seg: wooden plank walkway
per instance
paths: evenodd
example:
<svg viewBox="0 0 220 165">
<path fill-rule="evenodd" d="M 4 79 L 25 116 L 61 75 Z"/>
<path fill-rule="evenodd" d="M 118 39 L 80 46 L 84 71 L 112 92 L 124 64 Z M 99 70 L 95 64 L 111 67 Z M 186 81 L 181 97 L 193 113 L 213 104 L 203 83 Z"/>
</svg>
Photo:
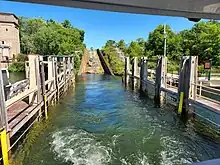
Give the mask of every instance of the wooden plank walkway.
<svg viewBox="0 0 220 165">
<path fill-rule="evenodd" d="M 28 104 L 27 103 L 23 101 L 19 101 L 18 103 L 14 104 L 8 109 L 8 114 L 7 112 L 8 117 L 8 121 L 9 123 L 17 117 L 15 116 L 17 116 L 24 111 L 24 109 L 28 107 Z"/>
</svg>

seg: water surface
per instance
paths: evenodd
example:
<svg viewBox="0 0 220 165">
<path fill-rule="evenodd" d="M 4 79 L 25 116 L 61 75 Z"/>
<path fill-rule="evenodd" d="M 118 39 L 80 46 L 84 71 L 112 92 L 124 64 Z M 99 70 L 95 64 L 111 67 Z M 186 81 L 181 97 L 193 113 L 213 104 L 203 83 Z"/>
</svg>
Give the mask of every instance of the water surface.
<svg viewBox="0 0 220 165">
<path fill-rule="evenodd" d="M 21 148 L 29 147 L 25 152 L 17 153 L 16 160 L 22 159 L 22 165 L 178 165 L 216 158 L 220 157 L 220 145 L 212 141 L 199 136 L 194 130 L 193 125 L 183 123 L 170 107 L 159 108 L 155 108 L 152 101 L 133 92 L 125 90 L 121 85 L 121 79 L 102 75 L 83 75 L 77 82 L 75 91 L 71 92 L 61 101 L 60 105 L 50 109 L 50 119 L 44 124 L 44 128 L 34 140 L 29 139 Z"/>
</svg>

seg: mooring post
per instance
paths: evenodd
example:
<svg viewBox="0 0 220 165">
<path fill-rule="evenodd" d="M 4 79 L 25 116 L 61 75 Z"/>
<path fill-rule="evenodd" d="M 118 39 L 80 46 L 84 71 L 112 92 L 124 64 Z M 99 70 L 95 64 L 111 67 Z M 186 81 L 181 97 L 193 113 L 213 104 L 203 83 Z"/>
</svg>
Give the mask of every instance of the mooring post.
<svg viewBox="0 0 220 165">
<path fill-rule="evenodd" d="M 63 57 L 63 64 L 64 78 L 64 87 L 63 88 L 65 93 L 67 88 L 66 83 L 66 65 L 67 67 L 66 62 L 66 57 Z"/>
<path fill-rule="evenodd" d="M 0 125 L 1 123 L 0 132 L 1 148 L 2 155 L 3 161 L 3 165 L 9 165 L 8 158 L 8 149 L 10 145 L 9 138 L 7 135 L 8 127 L 8 123 L 7 110 L 5 104 L 4 88 L 3 84 L 3 80 L 1 66 L 0 68 Z"/>
<path fill-rule="evenodd" d="M 147 84 L 147 78 L 148 74 L 147 65 L 147 57 L 143 57 L 141 60 L 140 76 L 140 91 L 145 92 L 147 92 L 146 88 Z"/>
<path fill-rule="evenodd" d="M 161 59 L 161 79 L 160 77 L 161 84 L 160 89 L 161 87 L 166 88 L 167 86 L 167 57 L 163 56 Z M 166 93 L 160 90 L 159 93 L 160 91 L 160 103 L 162 103 L 162 105 L 165 101 Z"/>
<path fill-rule="evenodd" d="M 132 90 L 134 90 L 137 85 L 137 76 L 138 62 L 138 58 L 136 57 L 134 57 L 132 65 Z"/>
<path fill-rule="evenodd" d="M 71 58 L 69 56 L 67 61 L 68 73 L 68 87 L 70 87 L 71 73 Z"/>
<path fill-rule="evenodd" d="M 54 62 L 54 58 L 53 56 L 49 56 L 48 59 L 48 80 L 52 80 L 48 85 L 48 90 L 52 91 L 52 93 L 55 89 L 55 73 Z M 50 102 L 51 102 L 53 106 L 54 102 L 53 97 Z"/>
<path fill-rule="evenodd" d="M 47 102 L 46 90 L 45 83 L 45 79 L 44 64 L 42 60 L 40 63 L 41 68 L 41 72 L 40 76 L 41 74 L 40 78 L 41 76 L 41 81 L 42 95 L 44 103 L 44 112 L 46 120 L 48 117 Z"/>
<path fill-rule="evenodd" d="M 144 70 L 143 68 L 144 72 L 144 78 L 143 76 L 144 82 L 144 91 L 147 95 L 148 93 L 148 87 L 147 83 L 148 79 L 148 58 L 146 57 L 144 57 Z"/>
<path fill-rule="evenodd" d="M 56 101 L 58 102 L 60 97 L 59 92 L 60 92 L 59 87 L 58 71 L 58 61 L 57 57 L 54 57 L 54 64 L 55 78 L 55 86 L 57 91 L 56 94 Z"/>
<path fill-rule="evenodd" d="M 178 114 L 184 114 L 188 113 L 189 107 L 189 97 L 195 97 L 196 95 L 196 89 L 192 87 L 194 81 L 197 81 L 197 67 L 196 69 L 197 63 L 197 58 L 193 56 L 184 56 L 182 59 L 180 66 L 180 69 L 179 74 L 180 72 L 179 79 L 179 85 L 178 87 L 179 99 Z"/>
<path fill-rule="evenodd" d="M 124 79 L 125 87 L 128 87 L 129 85 L 129 79 L 130 65 L 130 61 L 129 57 L 126 57 L 125 60 L 125 69 L 124 73 L 125 71 L 124 77 L 125 75 Z"/>
<path fill-rule="evenodd" d="M 74 63 L 74 58 L 72 55 L 71 60 L 71 77 L 72 75 L 71 80 L 74 88 L 75 86 L 75 76 Z"/>
<path fill-rule="evenodd" d="M 160 92 L 161 84 L 162 68 L 162 58 L 158 59 L 157 60 L 156 72 L 155 87 L 155 93 L 154 100 L 156 105 L 159 106 L 160 104 Z"/>
<path fill-rule="evenodd" d="M 140 83 L 139 81 L 140 85 L 140 92 L 143 92 L 143 86 L 144 82 L 143 84 L 144 72 L 144 60 L 145 59 L 141 58 L 140 65 Z"/>
<path fill-rule="evenodd" d="M 56 61 L 54 55 L 52 58 L 52 63 L 53 77 L 53 90 L 56 90 L 56 78 L 55 73 L 56 75 L 55 71 L 56 73 L 56 64 L 55 66 Z M 57 100 L 56 96 L 56 92 L 53 99 L 53 100 L 56 105 L 56 98 Z"/>
</svg>

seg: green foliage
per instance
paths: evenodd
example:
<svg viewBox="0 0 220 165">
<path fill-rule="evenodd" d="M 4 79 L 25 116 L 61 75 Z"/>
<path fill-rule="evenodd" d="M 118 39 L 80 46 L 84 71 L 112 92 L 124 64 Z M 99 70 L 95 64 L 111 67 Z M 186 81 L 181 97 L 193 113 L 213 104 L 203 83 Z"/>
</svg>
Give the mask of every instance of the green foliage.
<svg viewBox="0 0 220 165">
<path fill-rule="evenodd" d="M 145 46 L 146 44 L 143 38 L 139 38 L 135 41 L 132 41 L 127 49 L 127 55 L 128 53 L 129 57 L 133 58 L 134 57 L 143 57 L 145 54 L 145 48 L 146 50 Z"/>
<path fill-rule="evenodd" d="M 154 31 L 149 34 L 149 38 L 147 43 L 146 44 L 146 50 L 147 50 L 151 51 L 151 55 L 156 56 L 156 55 L 163 56 L 164 54 L 164 25 L 159 25 Z M 175 34 L 169 26 L 166 26 L 166 31 L 167 47 L 166 56 L 168 56 L 168 58 L 173 60 L 175 61 L 180 59 L 181 55 L 181 49 L 182 49 L 180 44 L 181 38 L 181 36 L 177 34 Z"/>
<path fill-rule="evenodd" d="M 115 75 L 122 75 L 124 71 L 124 64 L 120 59 L 117 53 L 116 49 L 116 45 L 117 45 L 115 41 L 109 40 L 104 47 L 102 51 L 104 52 L 104 56 L 105 60 L 108 64 L 109 66 L 112 70 Z"/>
<path fill-rule="evenodd" d="M 126 44 L 124 40 L 120 40 L 117 44 L 117 47 L 122 51 L 125 53 L 126 53 L 127 49 Z"/>
<path fill-rule="evenodd" d="M 21 52 L 25 54 L 29 54 L 52 55 L 74 55 L 77 62 L 76 63 L 74 67 L 79 68 L 81 56 L 80 56 L 74 52 L 78 51 L 76 52 L 82 52 L 81 55 L 83 54 L 85 47 L 83 43 L 85 34 L 84 31 L 73 27 L 70 22 L 71 21 L 66 20 L 62 23 L 58 23 L 51 19 L 46 21 L 40 18 L 38 19 L 26 19 L 21 17 L 19 21 L 20 23 L 21 46 Z"/>
<path fill-rule="evenodd" d="M 24 72 L 25 70 L 25 61 L 26 61 L 28 60 L 27 55 L 21 54 L 19 54 L 16 59 L 14 57 L 12 64 L 9 65 L 8 70 L 11 72 Z"/>
<path fill-rule="evenodd" d="M 190 29 L 186 30 L 176 33 L 172 30 L 170 26 L 166 26 L 166 41 L 167 39 L 166 55 L 171 63 L 168 67 L 169 72 L 178 72 L 178 66 L 180 59 L 184 56 L 199 56 L 199 64 L 202 65 L 205 60 L 213 59 L 212 60 L 213 67 L 212 72 L 219 72 L 220 70 L 214 68 L 220 65 L 220 23 L 216 21 L 210 21 L 208 22 L 201 22 L 197 23 Z M 146 56 L 152 58 L 158 56 L 164 56 L 164 25 L 160 25 L 151 32 L 150 31 L 148 39 L 146 42 L 144 39 L 140 38 L 135 41 L 133 41 L 126 47 L 120 45 L 126 45 L 125 43 L 121 44 L 123 40 L 119 42 L 117 46 L 126 53 L 126 55 L 132 58 L 135 57 L 141 57 Z M 204 72 L 201 66 L 199 72 Z M 110 42 L 115 43 L 115 40 Z"/>
<path fill-rule="evenodd" d="M 177 74 L 179 71 L 179 63 L 178 63 L 174 61 L 169 61 L 168 65 L 167 70 L 168 73 L 172 73 Z"/>
<path fill-rule="evenodd" d="M 199 56 L 199 62 L 201 63 L 205 60 L 207 60 L 212 59 L 213 63 L 213 65 L 220 65 L 220 23 L 219 23 L 215 21 L 211 21 L 207 22 L 200 22 L 194 25 L 192 29 L 181 32 L 182 37 L 183 35 L 183 39 L 182 46 L 184 51 L 188 50 L 190 54 L 191 55 L 195 55 Z"/>
</svg>

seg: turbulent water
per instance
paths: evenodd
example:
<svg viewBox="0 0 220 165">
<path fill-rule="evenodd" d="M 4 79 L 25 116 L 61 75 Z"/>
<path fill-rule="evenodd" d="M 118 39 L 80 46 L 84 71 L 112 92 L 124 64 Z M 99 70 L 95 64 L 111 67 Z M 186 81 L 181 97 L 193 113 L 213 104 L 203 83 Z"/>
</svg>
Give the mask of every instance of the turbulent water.
<svg viewBox="0 0 220 165">
<path fill-rule="evenodd" d="M 34 141 L 32 145 L 25 144 L 21 147 L 29 146 L 28 150 L 22 154 L 18 153 L 16 159 L 22 158 L 22 165 L 178 165 L 201 161 L 220 157 L 220 145 L 214 142 L 200 136 L 195 132 L 192 124 L 184 124 L 170 107 L 159 108 L 155 108 L 152 101 L 135 93 L 126 90 L 122 87 L 120 78 L 115 78 L 102 75 L 85 75 L 80 77 L 76 85 L 76 89 L 65 97 L 57 107 L 50 109 L 50 118 L 45 127 Z"/>
</svg>

